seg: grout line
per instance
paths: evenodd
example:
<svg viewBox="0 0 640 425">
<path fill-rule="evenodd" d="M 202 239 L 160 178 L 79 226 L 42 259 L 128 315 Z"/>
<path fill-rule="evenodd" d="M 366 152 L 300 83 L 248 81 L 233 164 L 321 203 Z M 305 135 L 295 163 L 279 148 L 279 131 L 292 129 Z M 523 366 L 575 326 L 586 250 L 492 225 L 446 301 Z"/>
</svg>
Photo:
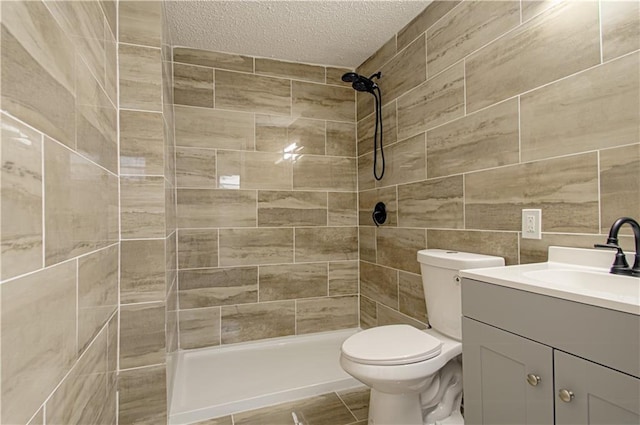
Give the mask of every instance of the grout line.
<svg viewBox="0 0 640 425">
<path fill-rule="evenodd" d="M 602 232 L 602 211 L 601 184 L 602 186 L 601 177 L 601 162 L 600 151 L 597 151 L 597 164 L 598 194 L 598 219 L 599 223 L 598 232 Z"/>
<path fill-rule="evenodd" d="M 521 98 L 518 94 L 517 98 L 518 100 L 518 105 L 517 103 L 518 109 L 518 163 L 522 163 L 522 142 L 521 133 L 522 135 L 521 126 Z"/>
<path fill-rule="evenodd" d="M 41 183 L 42 199 L 41 203 L 42 211 L 42 225 L 41 229 L 42 233 L 42 260 L 41 267 L 44 268 L 46 267 L 46 222 L 45 218 L 46 214 L 46 187 L 45 183 L 46 179 L 45 160 L 45 142 L 44 134 L 40 133 L 41 149 Z"/>
<path fill-rule="evenodd" d="M 599 32 L 599 45 L 600 59 L 600 63 L 601 65 L 604 61 L 603 42 L 603 38 L 602 5 L 602 0 L 598 0 L 598 10 Z"/>
<path fill-rule="evenodd" d="M 343 404 L 352 415 L 356 421 L 357 422 L 358 422 L 358 418 L 356 416 L 343 399 L 337 391 L 334 391 L 334 395 L 335 393 L 336 395 Z"/>
</svg>

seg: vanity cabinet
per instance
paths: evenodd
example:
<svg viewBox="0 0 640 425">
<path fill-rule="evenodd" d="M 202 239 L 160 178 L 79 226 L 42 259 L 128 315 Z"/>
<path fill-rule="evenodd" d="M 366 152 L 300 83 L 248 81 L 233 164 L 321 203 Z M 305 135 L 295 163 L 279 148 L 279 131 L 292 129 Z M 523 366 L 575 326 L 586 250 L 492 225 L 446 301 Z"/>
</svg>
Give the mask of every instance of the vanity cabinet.
<svg viewBox="0 0 640 425">
<path fill-rule="evenodd" d="M 463 278 L 462 286 L 464 402 L 466 424 L 555 424 L 559 425 L 572 424 L 640 424 L 640 316 L 611 310 Z"/>
</svg>

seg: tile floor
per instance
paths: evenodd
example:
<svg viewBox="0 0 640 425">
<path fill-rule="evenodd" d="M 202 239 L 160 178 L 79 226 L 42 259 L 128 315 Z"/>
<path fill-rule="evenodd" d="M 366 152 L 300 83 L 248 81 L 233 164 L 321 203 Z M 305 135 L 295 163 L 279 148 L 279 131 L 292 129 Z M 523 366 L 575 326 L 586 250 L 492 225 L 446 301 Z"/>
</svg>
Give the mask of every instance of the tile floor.
<svg viewBox="0 0 640 425">
<path fill-rule="evenodd" d="M 358 388 L 329 393 L 300 400 L 239 413 L 219 418 L 198 422 L 191 425 L 295 425 L 293 415 L 294 413 L 301 425 L 366 425 L 368 417 L 369 389 L 365 387 Z"/>
</svg>

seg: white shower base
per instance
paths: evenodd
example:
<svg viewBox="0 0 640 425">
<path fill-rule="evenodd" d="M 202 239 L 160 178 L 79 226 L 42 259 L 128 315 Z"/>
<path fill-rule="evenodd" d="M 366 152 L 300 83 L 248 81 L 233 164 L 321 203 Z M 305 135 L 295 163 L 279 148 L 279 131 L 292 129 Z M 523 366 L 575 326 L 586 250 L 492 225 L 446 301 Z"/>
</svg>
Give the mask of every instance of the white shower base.
<svg viewBox="0 0 640 425">
<path fill-rule="evenodd" d="M 340 348 L 344 340 L 358 331 L 358 328 L 310 335 L 287 337 L 220 347 L 181 351 L 178 355 L 170 411 L 169 424 L 186 424 L 280 403 L 363 385 L 343 371 L 339 363 Z"/>
</svg>

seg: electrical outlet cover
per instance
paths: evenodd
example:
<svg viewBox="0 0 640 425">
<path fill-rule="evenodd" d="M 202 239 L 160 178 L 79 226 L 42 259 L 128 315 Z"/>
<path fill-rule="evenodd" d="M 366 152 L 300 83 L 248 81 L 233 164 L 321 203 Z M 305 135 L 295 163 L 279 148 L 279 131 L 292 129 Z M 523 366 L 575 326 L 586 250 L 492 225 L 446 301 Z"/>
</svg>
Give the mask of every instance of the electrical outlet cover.
<svg viewBox="0 0 640 425">
<path fill-rule="evenodd" d="M 541 209 L 522 209 L 522 239 L 541 239 Z"/>
</svg>

